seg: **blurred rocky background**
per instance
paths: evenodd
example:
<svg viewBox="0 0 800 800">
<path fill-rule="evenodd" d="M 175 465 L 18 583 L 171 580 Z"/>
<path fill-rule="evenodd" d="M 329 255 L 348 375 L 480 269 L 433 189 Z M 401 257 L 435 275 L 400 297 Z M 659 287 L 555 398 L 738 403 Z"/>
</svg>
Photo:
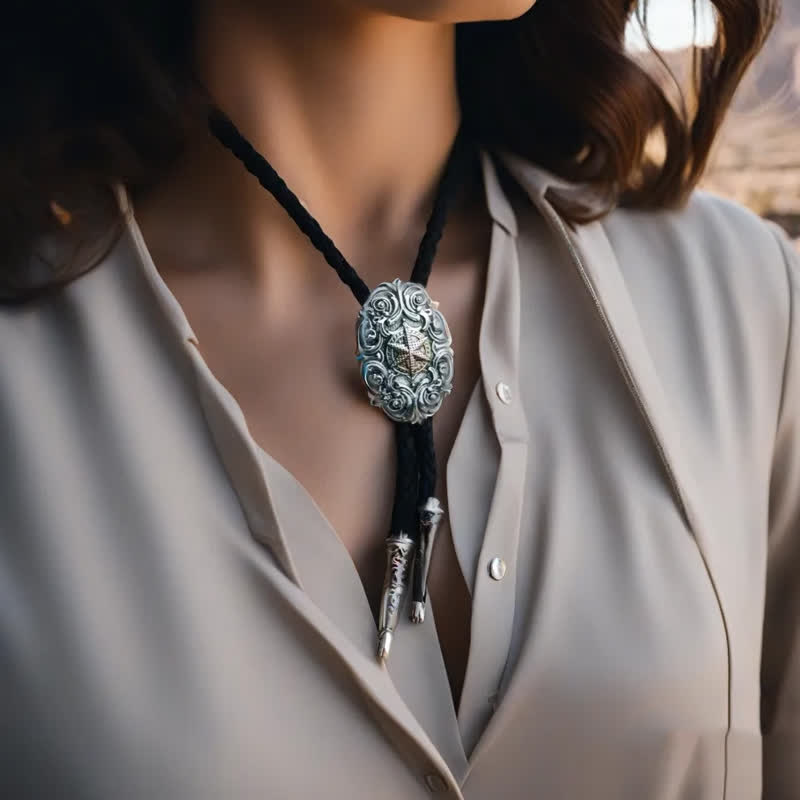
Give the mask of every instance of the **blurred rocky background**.
<svg viewBox="0 0 800 800">
<path fill-rule="evenodd" d="M 787 229 L 796 240 L 800 240 L 800 1 L 784 0 L 783 11 L 771 38 L 739 92 L 705 181 L 710 189 L 729 196 L 749 206 L 758 213 L 773 219 Z"/>
<path fill-rule="evenodd" d="M 703 185 L 712 191 L 732 198 L 782 225 L 800 245 L 800 0 L 783 0 L 782 13 L 765 49 L 751 68 L 738 93 L 711 160 Z M 662 53 L 673 72 L 681 79 L 687 75 L 692 52 L 687 49 Z M 658 64 L 650 63 L 658 72 Z"/>
</svg>

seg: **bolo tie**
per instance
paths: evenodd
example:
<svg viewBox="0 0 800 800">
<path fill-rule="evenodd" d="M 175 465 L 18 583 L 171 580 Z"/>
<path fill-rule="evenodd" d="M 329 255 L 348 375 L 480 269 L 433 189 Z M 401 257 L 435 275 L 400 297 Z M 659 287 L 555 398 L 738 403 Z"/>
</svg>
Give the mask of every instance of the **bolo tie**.
<svg viewBox="0 0 800 800">
<path fill-rule="evenodd" d="M 452 337 L 445 318 L 427 292 L 426 286 L 451 203 L 467 167 L 471 148 L 463 123 L 456 135 L 438 185 L 433 206 L 409 282 L 397 278 L 370 289 L 267 160 L 249 142 L 224 112 L 214 106 L 209 113 L 210 131 L 273 196 L 350 289 L 361 307 L 355 323 L 356 357 L 370 404 L 383 410 L 395 425 L 397 467 L 394 500 L 389 532 L 385 542 L 386 564 L 378 618 L 377 656 L 381 663 L 388 658 L 407 586 L 411 585 L 410 621 L 417 624 L 424 623 L 428 578 L 434 541 L 445 512 L 435 493 L 437 474 L 432 419 L 453 387 L 453 360 Z"/>
</svg>

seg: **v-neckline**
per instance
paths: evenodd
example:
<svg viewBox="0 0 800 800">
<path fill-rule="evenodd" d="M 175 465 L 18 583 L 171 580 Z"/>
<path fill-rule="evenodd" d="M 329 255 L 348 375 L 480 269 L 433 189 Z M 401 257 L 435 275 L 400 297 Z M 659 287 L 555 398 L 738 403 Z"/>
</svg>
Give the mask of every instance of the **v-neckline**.
<svg viewBox="0 0 800 800">
<path fill-rule="evenodd" d="M 420 670 L 429 668 L 421 660 L 401 669 L 401 660 L 394 651 L 386 677 L 393 681 L 398 695 L 432 739 L 460 782 L 465 779 L 478 741 L 487 722 L 487 689 L 499 679 L 507 650 L 513 583 L 501 584 L 504 608 L 498 608 L 498 593 L 495 587 L 488 619 L 486 593 L 476 582 L 478 557 L 483 558 L 485 525 L 503 531 L 509 545 L 509 557 L 513 557 L 518 528 L 514 526 L 520 502 L 518 480 L 509 481 L 508 470 L 524 456 L 526 437 L 518 435 L 525 419 L 519 407 L 497 407 L 494 388 L 499 375 L 516 383 L 520 310 L 512 301 L 508 318 L 497 330 L 499 312 L 519 290 L 515 216 L 501 191 L 490 154 L 483 152 L 482 159 L 485 192 L 492 222 L 491 242 L 479 324 L 479 374 L 456 431 L 445 472 L 455 464 L 460 474 L 479 479 L 479 485 L 468 490 L 447 480 L 449 523 L 467 532 L 459 546 L 457 531 L 452 531 L 456 554 L 472 598 L 469 626 L 474 635 L 477 614 L 480 636 L 492 639 L 490 652 L 476 647 L 475 635 L 471 636 L 458 716 L 455 710 L 432 612 L 429 625 L 421 627 L 434 636 L 435 646 L 422 649 L 440 666 L 444 681 L 428 706 L 408 703 L 416 685 L 431 687 L 436 681 L 419 681 Z M 266 516 L 279 523 L 275 506 L 276 494 L 264 480 L 267 467 L 283 481 L 325 534 L 324 540 L 334 544 L 334 551 L 344 555 L 355 579 L 350 582 L 357 590 L 353 608 L 361 607 L 352 626 L 335 625 L 348 640 L 368 636 L 357 650 L 369 659 L 373 652 L 376 629 L 364 588 L 349 552 L 316 502 L 300 481 L 251 437 L 241 407 L 206 365 L 196 346 L 198 342 L 185 314 L 154 265 L 133 214 L 129 211 L 129 225 L 145 270 L 167 315 L 173 320 L 182 339 L 193 344 L 193 362 L 218 400 L 202 403 L 212 429 L 220 413 L 235 419 L 246 450 L 260 461 L 262 477 L 240 488 L 244 510 L 255 537 L 272 548 L 287 574 L 305 590 L 280 524 L 273 528 L 265 522 Z M 496 453 L 487 453 L 487 458 L 500 460 L 500 450 L 516 451 L 503 456 L 505 471 L 499 463 L 491 472 L 491 485 L 472 469 L 476 449 L 498 445 Z M 219 444 L 226 466 L 238 475 L 240 453 L 235 452 L 235 442 L 224 437 Z M 465 422 L 470 413 L 482 416 L 472 427 Z M 325 614 L 325 597 L 311 602 Z M 411 640 L 421 641 L 420 631 L 409 631 Z M 510 284 L 501 276 L 508 262 Z M 269 504 L 273 513 L 267 514 L 257 506 Z M 474 500 L 475 488 L 483 499 L 478 506 Z M 402 614 L 397 637 L 408 619 Z M 434 736 L 436 726 L 444 729 L 444 736 Z M 512 425 L 514 435 L 508 441 L 507 426 Z M 252 492 L 256 506 L 251 508 L 248 498 Z M 396 685 L 406 680 L 405 690 Z"/>
<path fill-rule="evenodd" d="M 264 467 L 265 479 L 279 483 L 283 491 L 270 491 L 283 545 L 296 571 L 301 587 L 315 604 L 369 658 L 376 658 L 377 631 L 366 589 L 353 559 L 343 539 L 312 494 L 294 473 L 257 442 L 252 441 Z M 387 672 L 398 693 L 434 742 L 455 775 L 466 776 L 469 766 L 460 717 L 466 679 L 475 651 L 472 634 L 474 605 L 471 598 L 465 623 L 469 631 L 457 708 L 436 621 L 433 597 L 429 592 L 427 620 L 421 625 L 410 623 L 406 607 L 402 609 L 396 633 L 396 642 L 387 664 Z M 441 474 L 446 519 L 453 542 L 456 566 L 470 596 L 473 583 L 471 552 L 481 549 L 482 544 L 459 543 L 449 510 L 452 497 L 450 479 L 457 461 L 463 473 L 468 467 L 463 461 L 475 456 L 459 443 L 472 427 L 487 427 L 495 434 L 492 416 L 482 402 L 486 386 L 485 366 L 481 343 L 486 336 L 492 310 L 488 301 L 490 283 L 502 267 L 500 253 L 508 232 L 487 207 L 492 219 L 486 274 L 482 292 L 478 328 L 478 373 L 470 391 Z M 487 206 L 492 202 L 488 182 L 493 178 L 487 159 L 482 162 Z M 291 516 L 304 521 L 293 530 L 287 530 L 286 521 Z M 332 571 L 339 573 L 343 586 L 331 584 Z M 288 497 L 295 501 L 290 511 L 285 505 Z M 318 539 L 309 539 L 310 530 L 318 531 Z M 475 415 L 488 415 L 484 421 L 474 420 Z M 407 591 L 404 604 L 409 602 Z"/>
<path fill-rule="evenodd" d="M 487 310 L 488 287 L 493 273 L 501 268 L 497 262 L 498 243 L 504 232 L 493 206 L 490 184 L 497 179 L 489 155 L 481 158 L 484 197 L 491 222 L 488 263 L 482 292 L 478 332 L 478 373 L 469 394 L 441 475 L 448 505 L 445 509 L 445 518 L 449 526 L 459 571 L 471 595 L 472 577 L 468 572 L 468 559 L 462 557 L 453 530 L 449 513 L 450 495 L 448 481 L 453 461 L 453 454 L 458 452 L 457 445 L 466 427 L 465 423 L 470 416 L 483 411 L 480 407 L 480 395 L 485 389 L 484 364 L 479 341 L 485 337 L 489 314 Z M 281 473 L 294 489 L 295 495 L 314 511 L 328 536 L 335 541 L 352 568 L 363 603 L 374 626 L 374 619 L 366 590 L 353 560 L 342 538 L 335 527 L 307 488 L 297 476 L 259 443 L 254 440 L 255 447 L 261 458 Z M 302 571 L 292 553 L 292 542 L 284 536 L 284 544 L 298 569 Z M 448 679 L 448 693 L 453 710 L 453 714 L 457 714 L 450 684 Z M 466 656 L 465 673 L 468 666 L 472 647 L 470 643 Z M 429 593 L 428 604 L 433 615 L 433 599 Z M 439 653 L 442 658 L 442 650 L 437 638 Z M 490 418 L 487 425 L 493 428 Z M 471 625 L 471 619 L 466 622 Z"/>
</svg>

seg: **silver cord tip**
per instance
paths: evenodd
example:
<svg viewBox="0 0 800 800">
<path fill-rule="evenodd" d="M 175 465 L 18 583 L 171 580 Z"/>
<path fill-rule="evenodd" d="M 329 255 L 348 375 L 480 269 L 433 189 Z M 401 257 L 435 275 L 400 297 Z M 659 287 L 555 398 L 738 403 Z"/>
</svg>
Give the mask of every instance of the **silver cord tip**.
<svg viewBox="0 0 800 800">
<path fill-rule="evenodd" d="M 377 654 L 380 661 L 385 662 L 388 658 L 393 638 L 392 632 L 388 630 L 384 630 L 379 634 L 378 649 Z"/>
</svg>

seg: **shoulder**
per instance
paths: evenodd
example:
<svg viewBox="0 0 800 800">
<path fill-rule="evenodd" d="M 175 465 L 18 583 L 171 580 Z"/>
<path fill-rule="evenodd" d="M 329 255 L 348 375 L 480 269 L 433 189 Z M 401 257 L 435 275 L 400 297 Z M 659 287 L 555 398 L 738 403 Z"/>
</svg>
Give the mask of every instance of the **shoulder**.
<svg viewBox="0 0 800 800">
<path fill-rule="evenodd" d="M 773 223 L 767 222 L 742 205 L 702 189 L 695 189 L 682 207 L 671 209 L 634 209 L 619 206 L 588 227 L 593 230 L 589 236 L 581 236 L 579 225 L 578 238 L 597 247 L 607 238 L 624 278 L 634 290 L 662 290 L 679 300 L 698 293 L 709 298 L 712 293 L 752 294 L 774 312 L 783 308 L 783 316 L 788 314 L 789 288 L 799 282 L 800 256 L 786 234 Z M 533 202 L 533 208 L 515 196 L 513 206 L 519 209 L 520 232 L 523 238 L 533 241 L 543 235 L 542 221 L 534 209 L 551 205 L 545 200 L 550 191 L 580 197 L 583 202 L 593 194 L 588 188 L 561 178 L 533 163 L 504 152 L 501 163 L 523 195 Z"/>
<path fill-rule="evenodd" d="M 789 238 L 778 226 L 759 217 L 746 207 L 703 190 L 694 190 L 684 208 L 652 211 L 648 210 L 617 209 L 605 218 L 603 225 L 615 251 L 622 256 L 620 263 L 624 270 L 634 260 L 651 267 L 679 274 L 688 269 L 698 273 L 697 278 L 737 288 L 759 287 L 759 294 L 772 292 L 785 297 L 789 270 L 796 269 L 797 256 Z"/>
<path fill-rule="evenodd" d="M 746 207 L 703 190 L 695 190 L 683 208 L 667 210 L 616 209 L 601 222 L 632 295 L 645 305 L 655 303 L 671 308 L 674 318 L 682 324 L 689 322 L 721 333 L 737 331 L 743 336 L 759 336 L 777 345 L 788 336 L 793 300 L 800 282 L 800 254 L 786 233 L 775 224 L 759 217 Z"/>
<path fill-rule="evenodd" d="M 650 211 L 616 209 L 600 223 L 608 239 L 647 346 L 671 402 L 682 418 L 696 421 L 693 430 L 704 430 L 703 446 L 716 434 L 719 446 L 748 448 L 763 461 L 765 443 L 773 440 L 797 316 L 800 256 L 785 231 L 739 204 L 704 191 L 695 191 L 682 209 Z"/>
<path fill-rule="evenodd" d="M 123 342 L 122 332 L 130 327 L 127 322 L 142 317 L 138 307 L 143 306 L 138 277 L 127 237 L 123 235 L 96 263 L 77 264 L 76 276 L 64 286 L 27 302 L 6 302 L 0 304 L 0 399 L 13 390 L 14 385 L 36 384 L 41 388 L 51 392 L 83 360 L 100 359 L 114 344 Z M 33 285 L 46 284 L 51 275 L 47 274 L 41 282 L 33 271 Z M 38 258 L 31 258 L 35 268 Z"/>
</svg>

